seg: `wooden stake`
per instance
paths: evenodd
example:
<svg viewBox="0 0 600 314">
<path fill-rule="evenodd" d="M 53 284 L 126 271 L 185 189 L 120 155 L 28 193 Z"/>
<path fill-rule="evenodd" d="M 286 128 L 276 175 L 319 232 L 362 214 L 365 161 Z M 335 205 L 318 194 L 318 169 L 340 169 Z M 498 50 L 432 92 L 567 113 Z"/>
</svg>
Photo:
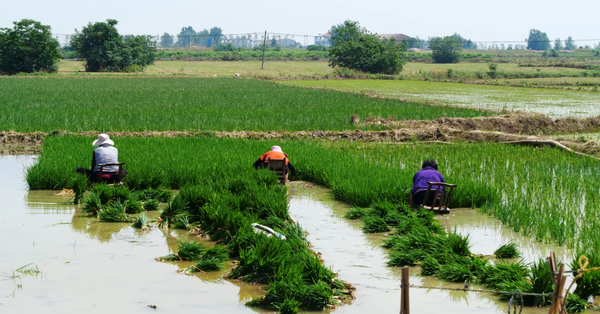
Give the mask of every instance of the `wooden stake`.
<svg viewBox="0 0 600 314">
<path fill-rule="evenodd" d="M 409 267 L 405 265 L 402 269 L 401 276 L 401 305 L 400 314 L 410 314 L 409 297 Z"/>
</svg>

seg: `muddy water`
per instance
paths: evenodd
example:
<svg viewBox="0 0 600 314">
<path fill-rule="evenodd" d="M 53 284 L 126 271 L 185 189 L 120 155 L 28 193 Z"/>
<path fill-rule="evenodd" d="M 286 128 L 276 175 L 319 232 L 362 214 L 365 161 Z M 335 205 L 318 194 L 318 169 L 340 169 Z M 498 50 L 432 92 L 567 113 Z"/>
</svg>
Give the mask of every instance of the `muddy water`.
<svg viewBox="0 0 600 314">
<path fill-rule="evenodd" d="M 153 258 L 170 254 L 176 247 L 176 233 L 154 229 L 148 232 L 141 232 L 131 228 L 129 224 L 101 223 L 81 215 L 73 205 L 67 205 L 68 197 L 59 197 L 48 191 L 27 191 L 23 176 L 24 167 L 35 161 L 32 156 L 0 156 L 0 237 L 3 241 L 0 257 L 0 313 L 30 313 L 34 312 L 55 313 L 148 313 L 154 311 L 147 305 L 157 305 L 156 312 L 167 313 L 199 312 L 210 313 L 250 313 L 258 310 L 244 306 L 245 302 L 262 294 L 259 287 L 223 279 L 224 272 L 219 272 L 189 276 L 175 272 L 181 267 L 190 266 L 156 262 Z M 15 270 L 31 263 L 26 269 L 39 268 L 40 273 L 20 273 Z"/>
<path fill-rule="evenodd" d="M 384 237 L 380 234 L 367 235 L 362 232 L 360 221 L 345 220 L 343 216 L 349 206 L 333 200 L 330 190 L 303 182 L 291 182 L 290 187 L 290 213 L 293 219 L 301 224 L 309 234 L 308 239 L 314 246 L 315 251 L 321 252 L 325 263 L 338 273 L 340 278 L 353 284 L 356 288 L 356 300 L 350 305 L 345 305 L 336 309 L 334 313 L 393 313 L 399 311 L 400 295 L 400 268 L 386 267 L 387 251 L 380 246 Z M 543 245 L 538 242 L 530 241 L 505 227 L 497 220 L 469 209 L 455 211 L 449 215 L 438 217 L 449 230 L 471 235 L 472 251 L 483 254 L 491 254 L 502 244 L 511 241 L 521 243 L 525 261 L 532 261 L 548 255 L 549 250 L 557 251 L 557 256 L 567 260 L 571 253 L 563 248 Z M 417 289 L 410 289 L 411 313 L 506 313 L 507 303 L 501 302 L 493 295 L 448 291 Z M 463 284 L 453 284 L 438 280 L 432 277 L 420 277 L 418 269 L 411 269 L 410 283 L 418 285 L 462 288 Z M 547 309 L 525 308 L 522 313 L 547 313 Z M 483 287 L 471 285 L 475 289 Z"/>
</svg>

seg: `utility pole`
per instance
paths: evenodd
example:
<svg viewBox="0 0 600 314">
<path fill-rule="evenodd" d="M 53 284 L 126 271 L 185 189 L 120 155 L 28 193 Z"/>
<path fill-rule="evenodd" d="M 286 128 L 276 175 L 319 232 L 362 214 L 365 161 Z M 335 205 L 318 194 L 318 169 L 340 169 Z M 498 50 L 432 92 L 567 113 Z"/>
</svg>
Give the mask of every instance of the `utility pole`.
<svg viewBox="0 0 600 314">
<path fill-rule="evenodd" d="M 266 44 L 267 35 L 267 31 L 265 31 L 263 47 L 263 51 L 262 62 L 261 69 L 265 68 L 264 67 L 265 54 Z"/>
</svg>

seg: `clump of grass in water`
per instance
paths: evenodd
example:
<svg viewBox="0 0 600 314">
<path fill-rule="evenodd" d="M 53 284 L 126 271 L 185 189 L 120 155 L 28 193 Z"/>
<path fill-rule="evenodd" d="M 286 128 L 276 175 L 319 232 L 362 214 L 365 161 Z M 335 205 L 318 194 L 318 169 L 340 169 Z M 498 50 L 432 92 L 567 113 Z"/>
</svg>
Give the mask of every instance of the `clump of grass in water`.
<svg viewBox="0 0 600 314">
<path fill-rule="evenodd" d="M 146 230 L 150 229 L 149 226 L 150 222 L 151 222 L 149 218 L 144 214 L 140 215 L 139 215 L 133 224 L 132 227 L 139 229 Z"/>
<path fill-rule="evenodd" d="M 84 205 L 81 210 L 85 213 L 92 215 L 97 216 L 100 211 L 101 211 L 103 207 L 100 195 L 97 191 L 91 191 L 85 199 L 84 201 Z"/>
<path fill-rule="evenodd" d="M 553 292 L 554 288 L 554 282 L 552 274 L 549 268 L 547 260 L 543 259 L 539 259 L 539 261 L 534 263 L 531 267 L 530 275 L 529 277 L 531 281 L 532 287 L 532 292 L 542 294 L 549 293 Z M 551 304 L 551 298 L 541 297 L 535 296 L 537 297 L 533 297 L 532 306 L 543 306 Z"/>
<path fill-rule="evenodd" d="M 350 208 L 344 215 L 344 218 L 354 220 L 363 218 L 366 214 L 366 212 L 364 209 L 357 207 L 352 207 L 354 208 Z"/>
<path fill-rule="evenodd" d="M 79 204 L 80 200 L 82 200 L 83 196 L 83 195 L 87 190 L 90 184 L 89 180 L 88 180 L 87 176 L 86 176 L 82 174 L 76 174 L 73 178 L 72 176 L 69 186 L 73 191 L 75 195 L 74 200 L 74 204 Z"/>
<path fill-rule="evenodd" d="M 569 293 L 569 294 L 566 301 L 566 306 L 565 306 L 568 313 L 576 313 L 585 312 L 588 305 L 587 301 L 584 299 L 575 294 Z"/>
<path fill-rule="evenodd" d="M 106 206 L 98 213 L 99 221 L 104 222 L 129 222 L 132 220 L 126 212 L 126 208 L 127 204 L 119 201 L 115 201 Z"/>
<path fill-rule="evenodd" d="M 221 270 L 224 262 L 227 261 L 229 254 L 229 250 L 225 247 L 220 245 L 216 245 L 205 252 L 200 261 L 195 266 L 190 269 L 192 272 L 197 270 L 209 272 L 210 271 L 216 271 Z"/>
<path fill-rule="evenodd" d="M 518 250 L 518 245 L 513 242 L 509 242 L 511 243 L 504 244 L 499 247 L 494 253 L 494 257 L 499 258 L 505 259 L 506 258 L 514 258 L 521 257 L 521 255 L 519 251 Z"/>
<path fill-rule="evenodd" d="M 144 204 L 143 202 L 143 209 L 147 211 L 156 211 L 159 209 L 159 205 L 158 201 L 154 199 L 149 199 L 151 200 L 147 200 Z"/>
<path fill-rule="evenodd" d="M 365 216 L 363 219 L 364 226 L 363 227 L 363 231 L 367 233 L 371 233 L 386 232 L 390 230 L 387 224 L 384 219 L 378 216 Z"/>
<path fill-rule="evenodd" d="M 151 200 L 162 203 L 165 203 L 171 200 L 173 196 L 173 192 L 169 190 L 165 189 L 154 189 L 150 188 L 145 190 L 141 191 L 140 196 L 140 200 L 143 201 L 149 201 Z"/>
</svg>

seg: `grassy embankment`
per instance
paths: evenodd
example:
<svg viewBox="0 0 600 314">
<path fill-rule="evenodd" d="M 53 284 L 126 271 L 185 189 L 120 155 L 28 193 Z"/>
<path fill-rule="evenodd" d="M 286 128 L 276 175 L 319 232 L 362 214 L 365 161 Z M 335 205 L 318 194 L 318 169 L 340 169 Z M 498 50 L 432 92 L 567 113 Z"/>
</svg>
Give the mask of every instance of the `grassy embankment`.
<svg viewBox="0 0 600 314">
<path fill-rule="evenodd" d="M 202 79 L 198 78 L 172 79 L 100 78 L 91 80 L 79 79 L 0 79 L 0 107 L 4 108 L 0 119 L 0 130 L 11 130 L 24 132 L 37 131 L 49 132 L 55 130 L 84 131 L 253 131 L 352 130 L 358 128 L 350 123 L 351 115 L 356 114 L 364 118 L 370 115 L 403 119 L 427 120 L 442 117 L 469 117 L 490 115 L 494 112 L 444 106 L 433 106 L 401 101 L 376 99 L 355 94 L 290 87 L 262 81 L 229 79 Z"/>
</svg>

